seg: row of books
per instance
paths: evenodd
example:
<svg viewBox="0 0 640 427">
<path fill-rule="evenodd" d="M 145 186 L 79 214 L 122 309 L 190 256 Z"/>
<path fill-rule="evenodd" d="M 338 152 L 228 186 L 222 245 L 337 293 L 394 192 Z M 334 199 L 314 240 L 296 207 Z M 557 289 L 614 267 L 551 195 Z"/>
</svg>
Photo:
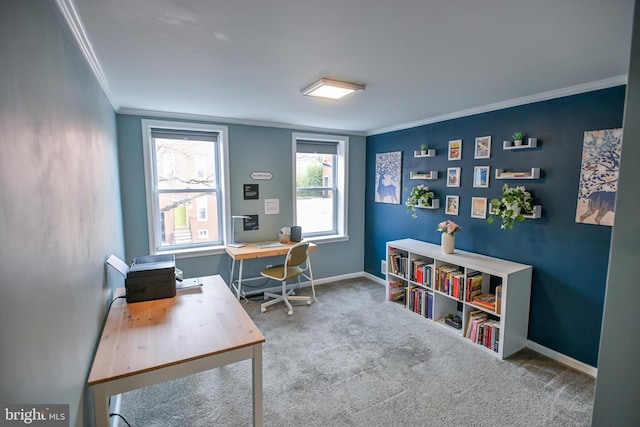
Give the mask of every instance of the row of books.
<svg viewBox="0 0 640 427">
<path fill-rule="evenodd" d="M 495 294 L 481 292 L 473 296 L 470 301 L 471 303 L 480 307 L 494 312 L 500 314 L 501 303 L 502 293 L 502 285 L 498 285 L 495 290 Z"/>
<path fill-rule="evenodd" d="M 430 319 L 433 319 L 433 295 L 424 289 L 417 287 L 406 287 L 405 306 L 414 312 Z"/>
<path fill-rule="evenodd" d="M 388 285 L 389 287 L 388 297 L 390 301 L 396 301 L 404 297 L 405 286 L 403 281 L 399 280 L 391 280 Z"/>
<path fill-rule="evenodd" d="M 500 338 L 500 328 L 499 321 L 489 318 L 487 314 L 481 310 L 477 310 L 470 313 L 467 322 L 464 336 L 473 342 L 483 346 L 495 352 L 499 352 Z"/>
<path fill-rule="evenodd" d="M 397 276 L 406 277 L 409 270 L 408 259 L 405 253 L 399 252 L 389 252 L 388 257 L 387 264 L 387 268 L 388 272 Z"/>
<path fill-rule="evenodd" d="M 432 288 L 432 271 L 435 265 L 431 264 L 428 264 L 426 260 L 419 259 L 411 261 L 411 267 L 412 275 L 411 277 L 413 281 L 429 288 Z"/>
</svg>

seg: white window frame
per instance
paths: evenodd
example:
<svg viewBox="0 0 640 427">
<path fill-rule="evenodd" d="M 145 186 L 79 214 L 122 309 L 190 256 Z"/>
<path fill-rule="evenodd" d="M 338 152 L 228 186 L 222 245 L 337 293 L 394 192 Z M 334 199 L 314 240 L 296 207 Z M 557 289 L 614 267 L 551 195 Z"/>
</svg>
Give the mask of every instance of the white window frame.
<svg viewBox="0 0 640 427">
<path fill-rule="evenodd" d="M 154 255 L 161 253 L 172 253 L 179 257 L 203 256 L 223 253 L 229 234 L 229 224 L 230 212 L 228 200 L 229 192 L 228 128 L 224 126 L 197 123 L 142 119 L 141 121 L 142 129 L 147 215 L 149 242 L 149 253 Z M 156 167 L 153 156 L 151 130 L 155 128 L 177 130 L 213 132 L 218 134 L 218 162 L 220 184 L 219 203 L 221 203 L 222 243 L 207 245 L 198 244 L 197 246 L 181 248 L 163 248 L 160 227 L 160 220 L 159 209 L 154 192 L 154 188 L 156 180 Z"/>
<path fill-rule="evenodd" d="M 320 134 L 300 133 L 292 132 L 293 184 L 293 223 L 297 224 L 297 193 L 296 189 L 297 165 L 297 142 L 300 140 L 337 143 L 337 161 L 336 180 L 337 196 L 335 201 L 336 207 L 335 222 L 336 220 L 336 228 L 335 232 L 320 235 L 315 234 L 310 238 L 315 242 L 343 241 L 348 240 L 348 193 L 349 137 L 345 136 Z M 306 237 L 304 228 L 302 231 L 302 237 Z"/>
</svg>

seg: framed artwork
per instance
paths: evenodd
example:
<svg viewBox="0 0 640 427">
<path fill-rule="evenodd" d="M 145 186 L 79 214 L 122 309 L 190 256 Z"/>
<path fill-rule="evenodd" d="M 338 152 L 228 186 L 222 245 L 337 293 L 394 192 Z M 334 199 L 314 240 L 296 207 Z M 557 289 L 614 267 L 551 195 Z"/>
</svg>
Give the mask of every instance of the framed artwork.
<svg viewBox="0 0 640 427">
<path fill-rule="evenodd" d="M 447 168 L 447 187 L 460 187 L 460 178 L 461 168 L 459 167 L 453 167 L 451 168 Z"/>
<path fill-rule="evenodd" d="M 487 211 L 487 197 L 472 197 L 472 202 L 471 217 L 476 218 L 486 219 Z"/>
<path fill-rule="evenodd" d="M 448 160 L 460 160 L 461 158 L 462 143 L 462 139 L 458 139 L 460 140 L 453 140 L 449 141 L 448 146 Z"/>
<path fill-rule="evenodd" d="M 488 188 L 489 184 L 490 166 L 474 166 L 474 172 L 473 187 L 480 188 Z"/>
<path fill-rule="evenodd" d="M 613 226 L 615 214 L 615 200 L 617 189 L 622 140 L 622 128 L 604 130 L 590 131 L 584 132 L 582 160 L 575 222 L 580 223 Z"/>
<path fill-rule="evenodd" d="M 481 137 L 477 137 L 475 140 L 475 152 L 474 159 L 481 159 L 490 158 L 491 150 L 491 136 L 485 136 Z"/>
<path fill-rule="evenodd" d="M 446 195 L 446 204 L 445 213 L 449 215 L 458 215 L 459 205 L 459 196 L 453 195 Z"/>
<path fill-rule="evenodd" d="M 396 151 L 398 152 L 376 153 L 375 191 L 375 202 L 381 203 L 400 204 L 402 163 L 402 151 Z"/>
</svg>

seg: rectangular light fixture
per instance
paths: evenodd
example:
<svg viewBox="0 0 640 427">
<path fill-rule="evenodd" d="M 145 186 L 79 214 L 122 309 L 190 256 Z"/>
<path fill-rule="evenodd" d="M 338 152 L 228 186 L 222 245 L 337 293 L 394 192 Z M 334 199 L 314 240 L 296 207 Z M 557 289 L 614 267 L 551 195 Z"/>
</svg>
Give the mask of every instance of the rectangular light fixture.
<svg viewBox="0 0 640 427">
<path fill-rule="evenodd" d="M 338 100 L 345 96 L 365 89 L 364 85 L 334 80 L 325 78 L 322 78 L 308 86 L 301 91 L 302 95 L 318 97 L 329 99 Z"/>
</svg>

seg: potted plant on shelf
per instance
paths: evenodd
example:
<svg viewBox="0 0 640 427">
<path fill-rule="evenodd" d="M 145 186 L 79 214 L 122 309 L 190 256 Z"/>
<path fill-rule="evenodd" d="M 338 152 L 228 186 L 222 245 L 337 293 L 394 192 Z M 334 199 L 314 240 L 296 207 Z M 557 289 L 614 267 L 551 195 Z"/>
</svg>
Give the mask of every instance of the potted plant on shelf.
<svg viewBox="0 0 640 427">
<path fill-rule="evenodd" d="M 495 198 L 491 200 L 490 207 L 490 215 L 487 219 L 487 223 L 493 223 L 494 217 L 498 217 L 502 220 L 501 229 L 513 229 L 515 221 L 522 222 L 525 218 L 523 212 L 530 214 L 534 211 L 531 194 L 522 186 L 510 187 L 505 183 L 502 189 L 502 199 Z"/>
<path fill-rule="evenodd" d="M 421 184 L 411 188 L 409 196 L 404 204 L 407 206 L 408 210 L 412 212 L 412 218 L 417 218 L 416 207 L 430 207 L 434 194 L 427 186 Z M 405 187 L 405 191 L 409 191 L 409 189 Z"/>
<path fill-rule="evenodd" d="M 436 229 L 437 231 L 442 232 L 441 239 L 441 252 L 449 254 L 453 253 L 455 245 L 455 238 L 454 233 L 461 230 L 460 226 L 454 222 L 450 220 L 446 220 L 439 223 Z"/>
<path fill-rule="evenodd" d="M 420 149 L 421 156 L 422 155 L 426 155 L 427 153 L 427 148 L 428 150 L 427 144 L 421 144 Z"/>
<path fill-rule="evenodd" d="M 523 142 L 524 136 L 525 138 L 525 133 L 521 132 L 515 132 L 512 136 L 514 140 L 514 145 L 517 146 L 521 146 Z"/>
</svg>

